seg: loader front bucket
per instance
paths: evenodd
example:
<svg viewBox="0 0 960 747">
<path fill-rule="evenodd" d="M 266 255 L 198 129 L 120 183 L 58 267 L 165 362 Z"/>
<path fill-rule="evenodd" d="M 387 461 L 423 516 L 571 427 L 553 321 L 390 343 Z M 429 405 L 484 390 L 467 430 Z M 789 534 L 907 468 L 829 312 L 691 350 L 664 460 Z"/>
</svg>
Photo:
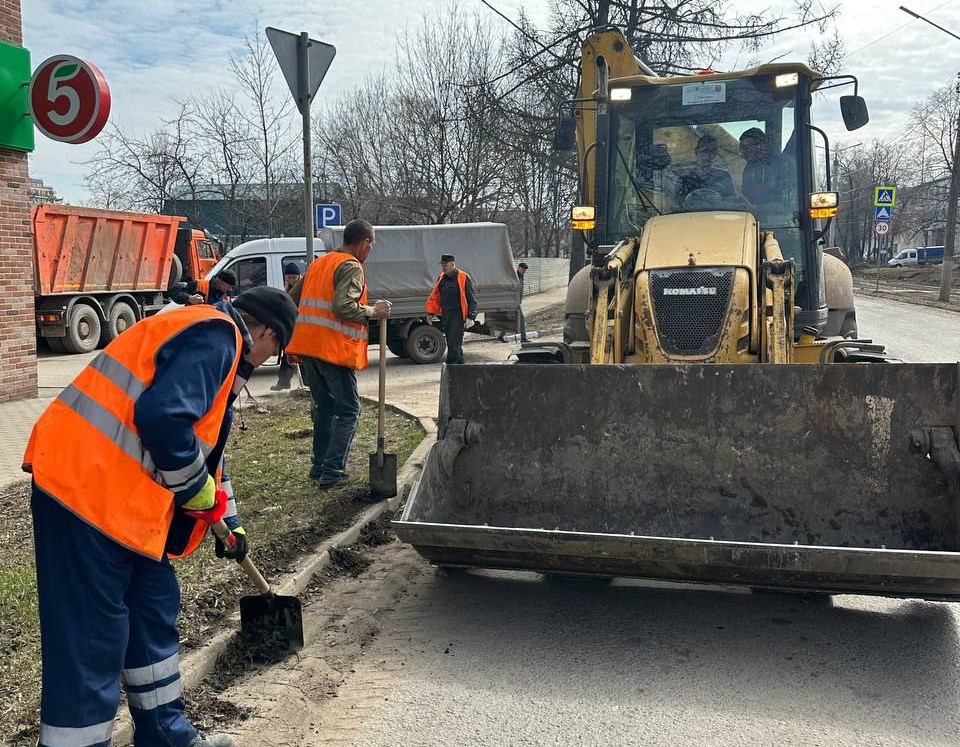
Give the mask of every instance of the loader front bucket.
<svg viewBox="0 0 960 747">
<path fill-rule="evenodd" d="M 938 364 L 760 365 L 673 366 L 465 365 L 444 367 L 441 386 L 439 437 L 394 529 L 426 558 L 438 564 L 644 578 L 941 599 L 960 598 L 960 525 L 957 520 L 960 485 L 958 365 Z"/>
</svg>

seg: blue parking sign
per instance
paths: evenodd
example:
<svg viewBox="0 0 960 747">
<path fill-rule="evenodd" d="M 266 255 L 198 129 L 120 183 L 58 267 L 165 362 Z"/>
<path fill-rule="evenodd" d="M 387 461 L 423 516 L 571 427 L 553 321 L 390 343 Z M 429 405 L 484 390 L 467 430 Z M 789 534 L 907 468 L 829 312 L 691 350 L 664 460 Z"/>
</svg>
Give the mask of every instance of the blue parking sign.
<svg viewBox="0 0 960 747">
<path fill-rule="evenodd" d="M 317 230 L 321 229 L 328 226 L 338 226 L 342 225 L 341 212 L 341 205 L 336 203 L 328 204 L 315 204 L 315 225 Z"/>
</svg>

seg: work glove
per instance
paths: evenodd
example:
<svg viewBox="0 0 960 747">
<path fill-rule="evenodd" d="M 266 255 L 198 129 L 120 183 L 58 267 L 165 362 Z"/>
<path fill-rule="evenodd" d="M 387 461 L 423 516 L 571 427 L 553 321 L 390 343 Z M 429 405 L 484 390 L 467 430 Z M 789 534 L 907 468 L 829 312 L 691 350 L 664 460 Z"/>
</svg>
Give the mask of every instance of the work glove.
<svg viewBox="0 0 960 747">
<path fill-rule="evenodd" d="M 204 483 L 195 495 L 183 504 L 182 508 L 186 510 L 188 514 L 194 515 L 190 512 L 205 513 L 216 506 L 218 496 L 215 482 L 212 476 L 208 474 Z M 199 516 L 193 516 L 211 525 L 222 516 L 222 513 L 214 519 L 209 521 Z M 225 498 L 224 500 L 224 511 L 225 509 Z"/>
<path fill-rule="evenodd" d="M 217 558 L 221 559 L 225 558 L 234 560 L 239 563 L 243 561 L 247 554 L 248 550 L 248 546 L 245 531 L 241 525 L 231 530 L 231 535 L 233 539 L 233 546 L 229 547 L 218 537 L 215 538 L 215 553 Z M 226 542 L 230 543 L 230 537 L 228 537 Z"/>
<path fill-rule="evenodd" d="M 476 324 L 475 320 L 471 318 L 467 318 L 464 323 L 464 328 L 466 329 L 470 329 Z"/>
</svg>

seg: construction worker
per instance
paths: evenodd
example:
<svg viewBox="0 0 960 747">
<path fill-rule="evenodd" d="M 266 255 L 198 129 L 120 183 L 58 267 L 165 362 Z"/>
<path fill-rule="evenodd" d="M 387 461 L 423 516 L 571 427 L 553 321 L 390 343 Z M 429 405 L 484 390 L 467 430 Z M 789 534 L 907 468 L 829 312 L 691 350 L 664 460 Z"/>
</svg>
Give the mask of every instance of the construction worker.
<svg viewBox="0 0 960 747">
<path fill-rule="evenodd" d="M 201 279 L 185 281 L 177 284 L 167 295 L 178 304 L 191 305 L 201 303 L 213 304 L 228 298 L 238 283 L 236 274 L 230 269 L 220 271 L 212 280 Z"/>
<path fill-rule="evenodd" d="M 440 261 L 442 273 L 438 279 L 425 306 L 427 313 L 440 317 L 442 330 L 447 342 L 447 364 L 460 364 L 464 362 L 462 346 L 464 331 L 474 326 L 477 313 L 477 297 L 472 280 L 468 274 L 456 267 L 454 255 L 443 254 Z"/>
<path fill-rule="evenodd" d="M 314 402 L 312 466 L 309 475 L 324 489 L 347 483 L 346 462 L 359 419 L 360 407 L 356 371 L 367 366 L 368 322 L 370 318 L 385 319 L 389 317 L 392 304 L 386 300 L 378 300 L 371 306 L 367 305 L 367 292 L 363 264 L 375 246 L 374 228 L 367 221 L 353 220 L 344 227 L 343 246 L 319 257 L 307 268 L 298 298 L 299 314 L 287 355 L 291 364 L 300 365 Z"/>
<path fill-rule="evenodd" d="M 201 735 L 186 719 L 178 663 L 179 639 L 176 623 L 181 593 L 169 558 L 188 556 L 202 542 L 208 526 L 222 516 L 235 541 L 216 542 L 216 555 L 239 561 L 246 555 L 247 541 L 228 482 L 217 491 L 217 475 L 231 423 L 232 402 L 255 368 L 282 349 L 291 336 L 297 311 L 288 294 L 265 286 L 247 291 L 230 304 L 184 306 L 140 321 L 107 346 L 46 409 L 33 428 L 22 468 L 33 475 L 32 501 L 43 669 L 39 744 L 43 747 L 108 747 L 123 681 L 139 747 L 232 747 L 228 735 Z"/>
<path fill-rule="evenodd" d="M 286 354 L 281 357 L 279 364 L 279 374 L 277 383 L 270 387 L 272 391 L 278 391 L 290 388 L 294 372 L 294 368 L 288 361 Z M 292 295 L 302 278 L 300 266 L 295 262 L 287 262 L 284 267 L 284 291 Z"/>
</svg>

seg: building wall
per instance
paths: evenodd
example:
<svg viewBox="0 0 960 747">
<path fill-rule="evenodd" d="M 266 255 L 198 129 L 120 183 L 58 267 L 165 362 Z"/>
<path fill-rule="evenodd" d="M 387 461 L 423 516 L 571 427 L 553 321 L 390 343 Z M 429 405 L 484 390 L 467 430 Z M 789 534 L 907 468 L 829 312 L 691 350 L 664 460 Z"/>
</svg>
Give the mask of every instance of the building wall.
<svg viewBox="0 0 960 747">
<path fill-rule="evenodd" d="M 32 241 L 30 226 L 30 199 L 27 154 L 0 147 L 0 402 L 37 396 L 37 368 L 34 317 Z M 22 24 L 20 0 L 0 0 L 0 40 L 22 45 Z"/>
</svg>

